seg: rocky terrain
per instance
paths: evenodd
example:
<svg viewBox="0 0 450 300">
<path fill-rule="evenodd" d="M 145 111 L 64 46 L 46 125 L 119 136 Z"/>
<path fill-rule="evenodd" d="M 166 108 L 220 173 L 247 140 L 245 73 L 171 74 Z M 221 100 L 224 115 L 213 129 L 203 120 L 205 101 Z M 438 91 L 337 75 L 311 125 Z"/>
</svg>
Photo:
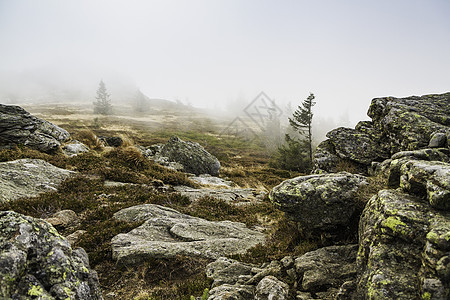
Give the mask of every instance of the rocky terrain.
<svg viewBox="0 0 450 300">
<path fill-rule="evenodd" d="M 316 148 L 313 174 L 288 178 L 265 191 L 257 188 L 241 187 L 232 182 L 246 176 L 240 169 L 222 168 L 218 159 L 199 144 L 174 137 L 162 144 L 128 146 L 123 143 L 108 147 L 91 134 L 72 137 L 17 107 L 1 106 L 0 143 L 3 148 L 1 168 L 0 257 L 0 298 L 27 299 L 113 299 L 123 297 L 144 299 L 310 299 L 449 299 L 450 293 L 450 94 L 402 98 L 375 98 L 367 112 L 372 121 L 361 122 L 354 128 L 338 128 L 328 133 L 328 138 Z M 181 288 L 178 280 L 192 284 L 181 294 L 166 296 L 151 277 Z M 149 290 L 125 294 L 127 280 Z M 282 253 L 280 235 L 291 239 Z M 286 221 L 275 220 L 280 212 L 284 213 Z M 302 251 L 298 250 L 306 242 L 311 244 Z M 139 274 L 131 278 L 127 269 Z"/>
</svg>

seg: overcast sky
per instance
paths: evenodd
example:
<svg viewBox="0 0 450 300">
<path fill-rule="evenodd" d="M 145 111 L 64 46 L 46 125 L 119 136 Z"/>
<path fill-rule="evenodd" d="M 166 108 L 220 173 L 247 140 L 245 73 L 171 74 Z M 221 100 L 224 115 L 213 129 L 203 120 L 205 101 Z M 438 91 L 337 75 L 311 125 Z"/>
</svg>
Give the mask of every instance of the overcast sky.
<svg viewBox="0 0 450 300">
<path fill-rule="evenodd" d="M 317 96 L 316 114 L 324 117 L 342 115 L 347 111 L 352 121 L 367 119 L 366 112 L 372 98 L 384 96 L 398 97 L 450 91 L 450 0 L 354 0 L 327 1 L 253 0 L 192 0 L 188 1 L 112 0 L 0 0 L 0 73 L 4 82 L 32 74 L 37 77 L 74 85 L 91 83 L 93 97 L 99 80 L 103 78 L 107 86 L 113 84 L 113 77 L 135 85 L 152 98 L 179 99 L 197 106 L 223 106 L 224 101 L 251 101 L 261 90 L 280 103 L 289 101 L 296 106 L 312 92 Z"/>
</svg>

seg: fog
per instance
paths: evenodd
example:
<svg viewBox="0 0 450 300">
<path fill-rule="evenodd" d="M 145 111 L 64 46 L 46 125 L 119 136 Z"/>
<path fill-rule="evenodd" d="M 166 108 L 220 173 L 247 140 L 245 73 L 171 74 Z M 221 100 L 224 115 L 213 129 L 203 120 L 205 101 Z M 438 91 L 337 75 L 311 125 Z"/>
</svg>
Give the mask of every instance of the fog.
<svg viewBox="0 0 450 300">
<path fill-rule="evenodd" d="M 367 119 L 366 112 L 372 98 L 384 96 L 400 97 L 450 91 L 450 17 L 450 2 L 445 0 L 314 1 L 220 0 L 163 1 L 27 0 L 0 0 L 0 103 L 85 101 L 92 102 L 100 79 L 105 82 L 114 104 L 125 100 L 139 88 L 148 97 L 181 102 L 222 112 L 230 111 L 236 113 L 263 91 L 283 109 L 289 105 L 295 107 L 312 92 L 316 95 L 315 117 L 350 126 L 363 119 Z"/>
</svg>

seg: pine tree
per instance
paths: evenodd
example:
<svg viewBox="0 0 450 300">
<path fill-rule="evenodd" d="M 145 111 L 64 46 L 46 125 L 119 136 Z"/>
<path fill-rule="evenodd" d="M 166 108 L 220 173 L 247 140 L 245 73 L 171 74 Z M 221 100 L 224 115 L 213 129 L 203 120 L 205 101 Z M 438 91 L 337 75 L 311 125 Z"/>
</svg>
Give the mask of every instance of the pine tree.
<svg viewBox="0 0 450 300">
<path fill-rule="evenodd" d="M 108 115 L 112 113 L 112 107 L 111 103 L 110 96 L 107 91 L 104 83 L 102 79 L 99 84 L 99 88 L 97 90 L 96 95 L 97 93 L 96 100 L 93 104 L 94 104 L 94 112 L 95 114 L 99 114 Z"/>
<path fill-rule="evenodd" d="M 315 97 L 313 93 L 309 93 L 311 94 L 302 103 L 293 114 L 293 118 L 289 118 L 289 122 L 292 127 L 298 132 L 302 135 L 306 135 L 306 142 L 309 152 L 309 161 L 312 167 L 313 156 L 312 155 L 313 152 L 312 147 L 312 117 L 313 119 L 312 107 L 317 103 L 313 101 Z"/>
</svg>

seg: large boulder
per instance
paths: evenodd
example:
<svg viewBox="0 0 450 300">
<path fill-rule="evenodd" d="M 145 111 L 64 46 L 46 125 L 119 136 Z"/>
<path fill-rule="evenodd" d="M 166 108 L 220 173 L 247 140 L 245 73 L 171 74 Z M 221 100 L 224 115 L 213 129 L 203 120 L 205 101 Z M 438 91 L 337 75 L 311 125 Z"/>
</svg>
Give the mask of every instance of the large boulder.
<svg viewBox="0 0 450 300">
<path fill-rule="evenodd" d="M 32 115 L 19 106 L 4 105 L 0 103 L 0 147 L 9 147 L 13 145 L 23 145 L 44 152 L 51 152 L 57 150 L 61 145 L 61 143 L 69 139 L 70 135 L 67 131 L 47 121 L 38 118 Z"/>
<path fill-rule="evenodd" d="M 340 229 L 348 224 L 357 207 L 357 203 L 356 194 L 361 186 L 367 184 L 366 180 L 364 176 L 351 174 L 347 172 L 342 172 L 334 174 L 325 174 L 302 176 L 287 180 L 272 189 L 269 196 L 272 202 L 300 225 L 305 232 L 329 231 L 332 232 Z"/>
<path fill-rule="evenodd" d="M 61 182 L 73 174 L 74 172 L 56 167 L 45 161 L 37 159 L 20 159 L 14 161 L 4 162 L 0 163 L 0 202 L 12 201 L 22 197 L 34 197 L 44 192 L 55 191 Z"/>
<path fill-rule="evenodd" d="M 339 164 L 343 162 L 351 162 L 356 166 L 357 172 L 365 173 L 372 162 L 381 162 L 397 152 L 417 150 L 429 147 L 434 148 L 449 148 L 450 124 L 450 93 L 438 95 L 427 95 L 419 97 L 415 96 L 404 98 L 396 98 L 390 97 L 373 99 L 367 115 L 373 120 L 359 122 L 355 129 L 345 128 L 337 128 L 327 134 L 328 139 L 317 146 L 314 158 L 314 173 L 333 172 L 339 169 Z"/>
<path fill-rule="evenodd" d="M 184 141 L 175 136 L 169 139 L 167 143 L 161 149 L 160 155 L 168 158 L 169 161 L 178 163 L 184 166 L 184 171 L 190 173 L 197 175 L 204 174 L 209 174 L 215 176 L 219 176 L 220 162 L 215 157 L 208 152 L 198 143 L 188 141 Z"/>
<path fill-rule="evenodd" d="M 142 225 L 126 234 L 119 234 L 111 240 L 113 256 L 119 263 L 127 265 L 135 265 L 148 259 L 171 259 L 179 255 L 214 259 L 226 255 L 242 254 L 259 243 L 264 243 L 265 239 L 262 233 L 249 229 L 242 223 L 226 221 L 217 222 L 209 221 L 183 214 L 175 210 L 158 205 L 146 204 L 124 209 L 113 215 L 116 220 L 131 222 L 145 221 Z"/>
<path fill-rule="evenodd" d="M 90 268 L 87 254 L 82 248 L 72 249 L 68 242 L 47 222 L 10 211 L 0 211 L 0 299 L 77 299 L 81 300 L 90 299 L 102 299 L 101 293 L 96 272 Z"/>
<path fill-rule="evenodd" d="M 358 271 L 358 299 L 447 299 L 450 295 L 450 260 L 449 256 L 450 246 L 450 217 L 447 211 L 440 211 L 436 210 L 417 196 L 410 195 L 398 190 L 382 190 L 369 201 L 360 219 L 359 240 L 359 250 L 357 259 Z"/>
</svg>

